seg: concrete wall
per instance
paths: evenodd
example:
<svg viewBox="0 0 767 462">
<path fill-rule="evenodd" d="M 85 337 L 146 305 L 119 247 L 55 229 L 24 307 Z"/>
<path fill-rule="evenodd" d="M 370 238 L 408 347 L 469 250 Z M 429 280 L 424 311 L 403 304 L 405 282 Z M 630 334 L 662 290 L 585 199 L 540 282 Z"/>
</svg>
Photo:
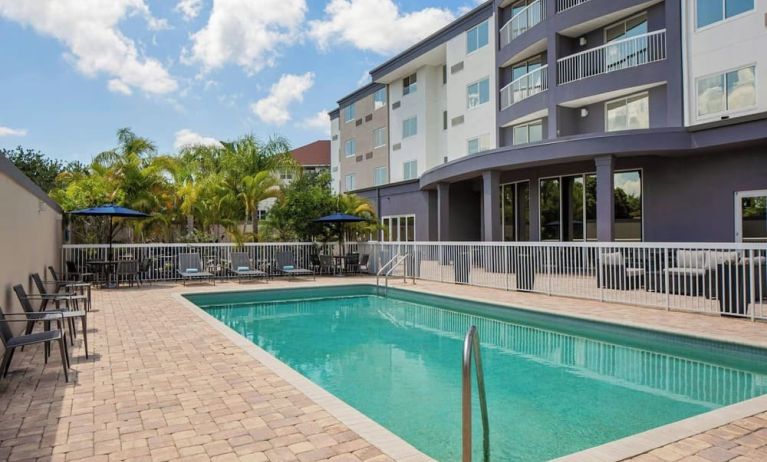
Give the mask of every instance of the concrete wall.
<svg viewBox="0 0 767 462">
<path fill-rule="evenodd" d="M 47 266 L 52 265 L 58 269 L 62 242 L 62 216 L 59 208 L 42 191 L 20 172 L 5 158 L 0 155 L 0 224 L 0 291 L 0 306 L 4 312 L 22 312 L 12 288 L 14 284 L 23 284 L 28 292 L 31 288 L 30 273 L 37 272 L 49 280 Z"/>
<path fill-rule="evenodd" d="M 344 121 L 343 113 L 344 107 L 341 107 L 341 116 L 339 120 L 339 170 L 338 179 L 341 191 L 346 192 L 346 175 L 355 175 L 355 189 L 361 189 L 374 186 L 375 172 L 376 167 L 389 167 L 388 142 L 382 146 L 374 147 L 374 129 L 384 128 L 388 135 L 388 105 L 374 109 L 374 94 L 370 93 L 353 102 L 356 114 L 355 119 L 349 122 Z M 353 138 L 356 142 L 356 155 L 348 157 L 345 154 L 345 145 L 346 141 Z"/>
<path fill-rule="evenodd" d="M 374 206 L 379 217 L 406 215 L 416 215 L 416 241 L 437 241 L 436 229 L 436 193 L 432 191 L 421 191 L 417 181 L 411 181 L 357 192 L 357 194 L 369 200 Z"/>
<path fill-rule="evenodd" d="M 337 193 L 341 191 L 340 148 L 340 127 L 339 125 L 340 117 L 335 117 L 331 119 L 331 176 L 332 180 L 331 187 L 333 192 Z"/>
</svg>

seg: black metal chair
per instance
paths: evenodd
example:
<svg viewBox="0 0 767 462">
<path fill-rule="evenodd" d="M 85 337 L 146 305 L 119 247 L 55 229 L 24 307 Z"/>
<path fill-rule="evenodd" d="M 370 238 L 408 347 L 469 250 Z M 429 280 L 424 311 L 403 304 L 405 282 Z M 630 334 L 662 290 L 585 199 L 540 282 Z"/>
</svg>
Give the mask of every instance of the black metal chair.
<svg viewBox="0 0 767 462">
<path fill-rule="evenodd" d="M 87 295 L 87 300 L 86 311 L 90 311 L 92 303 L 92 284 L 89 282 L 83 282 L 67 281 L 61 278 L 60 274 L 55 269 L 53 266 L 48 266 L 49 271 L 53 279 L 52 285 L 53 283 L 56 289 L 55 292 L 60 293 L 78 293 L 81 295 Z"/>
<path fill-rule="evenodd" d="M 87 282 L 89 281 L 94 283 L 95 273 L 87 271 L 83 271 L 77 266 L 75 262 L 68 260 L 65 262 L 66 268 L 67 279 L 74 281 Z"/>
<path fill-rule="evenodd" d="M 48 351 L 51 342 L 58 342 L 60 350 L 62 365 L 64 371 L 65 379 L 68 383 L 68 375 L 69 363 L 68 352 L 65 340 L 65 334 L 62 327 L 63 317 L 60 313 L 54 312 L 44 313 L 48 318 L 48 322 L 53 321 L 57 322 L 59 329 L 40 332 L 22 335 L 14 335 L 10 326 L 11 323 L 25 323 L 29 324 L 30 321 L 37 321 L 40 319 L 30 319 L 26 313 L 10 314 L 4 314 L 0 309 L 0 338 L 5 348 L 4 356 L 0 365 L 0 377 L 6 377 L 10 368 L 11 362 L 16 348 L 38 344 L 45 344 Z M 19 317 L 19 319 L 10 319 L 8 318 Z"/>
</svg>

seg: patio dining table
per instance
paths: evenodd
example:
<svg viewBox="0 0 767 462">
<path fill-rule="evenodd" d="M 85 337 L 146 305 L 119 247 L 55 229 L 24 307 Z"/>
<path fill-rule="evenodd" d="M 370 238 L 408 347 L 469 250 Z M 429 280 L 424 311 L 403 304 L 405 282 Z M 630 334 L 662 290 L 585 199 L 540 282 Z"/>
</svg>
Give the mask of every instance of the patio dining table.
<svg viewBox="0 0 767 462">
<path fill-rule="evenodd" d="M 95 268 L 95 272 L 99 275 L 99 279 L 102 281 L 101 287 L 112 288 L 116 287 L 116 281 L 112 281 L 114 277 L 116 277 L 118 261 L 102 260 L 90 260 L 86 262 L 91 267 Z"/>
</svg>

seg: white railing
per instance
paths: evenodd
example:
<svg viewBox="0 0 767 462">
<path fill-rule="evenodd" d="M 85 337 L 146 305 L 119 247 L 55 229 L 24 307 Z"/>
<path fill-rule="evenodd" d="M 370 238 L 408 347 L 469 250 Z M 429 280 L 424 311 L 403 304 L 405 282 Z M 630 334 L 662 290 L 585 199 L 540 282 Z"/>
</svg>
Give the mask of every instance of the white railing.
<svg viewBox="0 0 767 462">
<path fill-rule="evenodd" d="M 184 253 L 199 253 L 206 270 L 222 278 L 233 276 L 230 271 L 231 252 L 247 252 L 255 268 L 271 274 L 275 274 L 277 252 L 290 251 L 295 255 L 297 265 L 303 268 L 312 268 L 311 254 L 336 255 L 340 252 L 356 252 L 357 242 L 344 243 L 344 249 L 339 249 L 339 243 L 287 243 L 247 243 L 240 246 L 230 243 L 190 243 L 128 244 L 114 244 L 111 257 L 108 245 L 100 244 L 66 245 L 62 246 L 62 268 L 66 269 L 66 262 L 72 262 L 80 272 L 98 272 L 99 268 L 93 262 L 111 261 L 116 262 L 137 262 L 141 280 L 153 281 L 172 280 L 180 279 L 177 270 L 178 255 Z"/>
<path fill-rule="evenodd" d="M 539 0 L 532 3 L 516 14 L 500 29 L 500 36 L 501 48 L 507 45 L 514 39 L 521 35 L 528 30 L 541 22 L 545 16 L 545 0 Z"/>
<path fill-rule="evenodd" d="M 557 63 L 557 78 L 558 84 L 563 84 L 602 74 L 635 67 L 666 59 L 666 29 L 619 40 L 559 59 Z"/>
<path fill-rule="evenodd" d="M 561 243 L 539 242 L 513 243 L 360 243 L 359 252 L 377 255 L 374 261 L 386 261 L 398 252 L 411 255 L 403 269 L 406 276 L 426 280 L 606 301 L 665 309 L 712 314 L 723 314 L 754 319 L 767 319 L 767 244 L 666 244 L 644 243 Z"/>
<path fill-rule="evenodd" d="M 557 0 L 557 13 L 561 12 L 579 5 L 590 0 Z"/>
<path fill-rule="evenodd" d="M 501 109 L 505 109 L 518 102 L 529 97 L 542 92 L 548 90 L 548 66 L 545 65 L 516 79 L 501 89 L 500 93 L 501 105 Z"/>
</svg>

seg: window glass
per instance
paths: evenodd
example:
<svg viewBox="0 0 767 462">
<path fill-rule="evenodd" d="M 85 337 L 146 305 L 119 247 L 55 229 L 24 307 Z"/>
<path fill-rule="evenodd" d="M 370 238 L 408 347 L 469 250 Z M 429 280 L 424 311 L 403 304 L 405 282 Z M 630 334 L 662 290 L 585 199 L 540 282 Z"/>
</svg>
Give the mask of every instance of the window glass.
<svg viewBox="0 0 767 462">
<path fill-rule="evenodd" d="M 543 140 L 543 127 L 542 120 L 538 120 L 529 123 L 520 125 L 513 127 L 513 134 L 512 145 L 520 145 L 535 142 L 539 142 Z"/>
<path fill-rule="evenodd" d="M 468 145 L 467 150 L 468 154 L 474 154 L 480 152 L 481 149 L 480 144 L 480 139 L 478 138 L 474 138 L 469 140 L 468 141 Z"/>
<path fill-rule="evenodd" d="M 630 172 L 618 172 L 614 174 L 614 192 L 615 240 L 642 240 L 642 193 L 641 174 L 638 170 Z"/>
<path fill-rule="evenodd" d="M 517 145 L 528 144 L 528 129 L 527 125 L 517 126 L 513 127 L 513 137 L 512 144 Z"/>
<path fill-rule="evenodd" d="M 447 111 L 443 111 L 443 130 L 447 130 L 448 128 L 448 115 Z"/>
<path fill-rule="evenodd" d="M 649 98 L 647 94 L 641 94 L 628 97 L 606 103 L 606 131 L 610 132 L 624 130 L 649 128 Z"/>
<path fill-rule="evenodd" d="M 353 157 L 356 153 L 356 140 L 352 138 L 352 139 L 347 140 L 345 143 L 345 156 L 348 157 Z"/>
<path fill-rule="evenodd" d="M 355 116 L 355 105 L 352 103 L 344 109 L 344 121 L 346 122 L 350 122 L 354 120 Z"/>
<path fill-rule="evenodd" d="M 352 175 L 346 175 L 346 191 L 353 191 L 355 188 L 355 175 L 351 174 Z"/>
<path fill-rule="evenodd" d="M 733 110 L 742 109 L 751 107 L 756 104 L 755 71 L 755 67 L 748 67 L 727 73 L 726 77 L 727 89 L 727 110 Z"/>
<path fill-rule="evenodd" d="M 565 235 L 562 240 L 569 241 L 584 241 L 584 201 L 585 197 L 584 180 L 582 174 L 574 177 L 567 177 L 562 179 L 566 187 L 566 196 L 563 200 L 563 205 L 567 208 L 569 217 L 566 228 L 563 230 Z"/>
<path fill-rule="evenodd" d="M 405 162 L 403 164 L 403 178 L 406 180 L 414 179 L 417 178 L 417 160 Z"/>
<path fill-rule="evenodd" d="M 417 75 L 415 73 L 403 79 L 403 96 L 413 93 L 417 92 Z"/>
<path fill-rule="evenodd" d="M 487 45 L 489 38 L 489 29 L 488 22 L 486 21 L 467 31 L 467 53 L 471 53 L 474 51 Z"/>
<path fill-rule="evenodd" d="M 375 176 L 374 181 L 376 186 L 383 185 L 387 183 L 387 167 L 377 167 L 375 170 Z"/>
<path fill-rule="evenodd" d="M 754 9 L 754 0 L 725 0 L 725 17 L 729 18 L 748 11 Z"/>
<path fill-rule="evenodd" d="M 386 88 L 385 87 L 378 90 L 374 93 L 374 109 L 378 109 L 382 107 L 386 106 L 387 100 Z"/>
<path fill-rule="evenodd" d="M 765 242 L 767 239 L 767 197 L 763 196 L 758 196 L 754 197 L 743 197 L 741 200 L 741 211 L 742 221 L 741 225 L 742 233 L 742 239 L 745 241 L 754 241 Z"/>
<path fill-rule="evenodd" d="M 554 179 L 545 179 L 540 181 L 540 214 L 541 240 L 561 240 L 560 213 L 560 180 L 556 178 Z"/>
<path fill-rule="evenodd" d="M 468 108 L 474 108 L 489 101 L 489 79 L 485 79 L 467 86 L 467 104 Z"/>
<path fill-rule="evenodd" d="M 528 124 L 528 132 L 529 130 L 528 138 L 531 143 L 535 142 L 539 142 L 543 140 L 543 126 L 541 121 L 536 122 Z"/>
<path fill-rule="evenodd" d="M 696 5 L 697 27 L 699 28 L 723 20 L 724 11 L 722 5 L 723 0 L 697 0 Z"/>
<path fill-rule="evenodd" d="M 403 139 L 417 134 L 417 117 L 413 117 L 403 121 Z"/>
<path fill-rule="evenodd" d="M 725 75 L 718 75 L 716 76 L 706 77 L 698 80 L 697 84 L 698 102 L 697 100 L 698 110 L 698 116 L 720 113 L 725 111 L 725 99 L 724 95 L 725 87 L 724 83 L 725 79 Z"/>
<path fill-rule="evenodd" d="M 503 227 L 503 241 L 516 241 L 516 225 L 515 227 L 516 217 L 515 213 L 516 205 L 515 197 L 516 195 L 516 191 L 515 184 L 501 185 L 501 196 L 502 202 L 501 207 Z"/>
<path fill-rule="evenodd" d="M 375 129 L 373 133 L 373 147 L 376 148 L 384 146 L 387 142 L 386 137 L 386 127 L 380 127 L 382 128 Z"/>
<path fill-rule="evenodd" d="M 415 216 L 407 216 L 406 219 L 406 241 L 411 242 L 415 241 Z"/>
<path fill-rule="evenodd" d="M 382 235 L 381 240 L 386 242 L 387 241 L 391 241 L 390 222 L 390 218 L 387 217 L 382 219 L 382 229 L 381 231 Z"/>
<path fill-rule="evenodd" d="M 585 210 L 586 220 L 585 231 L 587 240 L 597 240 L 597 230 L 596 221 L 597 217 L 596 206 L 596 175 L 592 174 L 585 175 Z"/>
</svg>

